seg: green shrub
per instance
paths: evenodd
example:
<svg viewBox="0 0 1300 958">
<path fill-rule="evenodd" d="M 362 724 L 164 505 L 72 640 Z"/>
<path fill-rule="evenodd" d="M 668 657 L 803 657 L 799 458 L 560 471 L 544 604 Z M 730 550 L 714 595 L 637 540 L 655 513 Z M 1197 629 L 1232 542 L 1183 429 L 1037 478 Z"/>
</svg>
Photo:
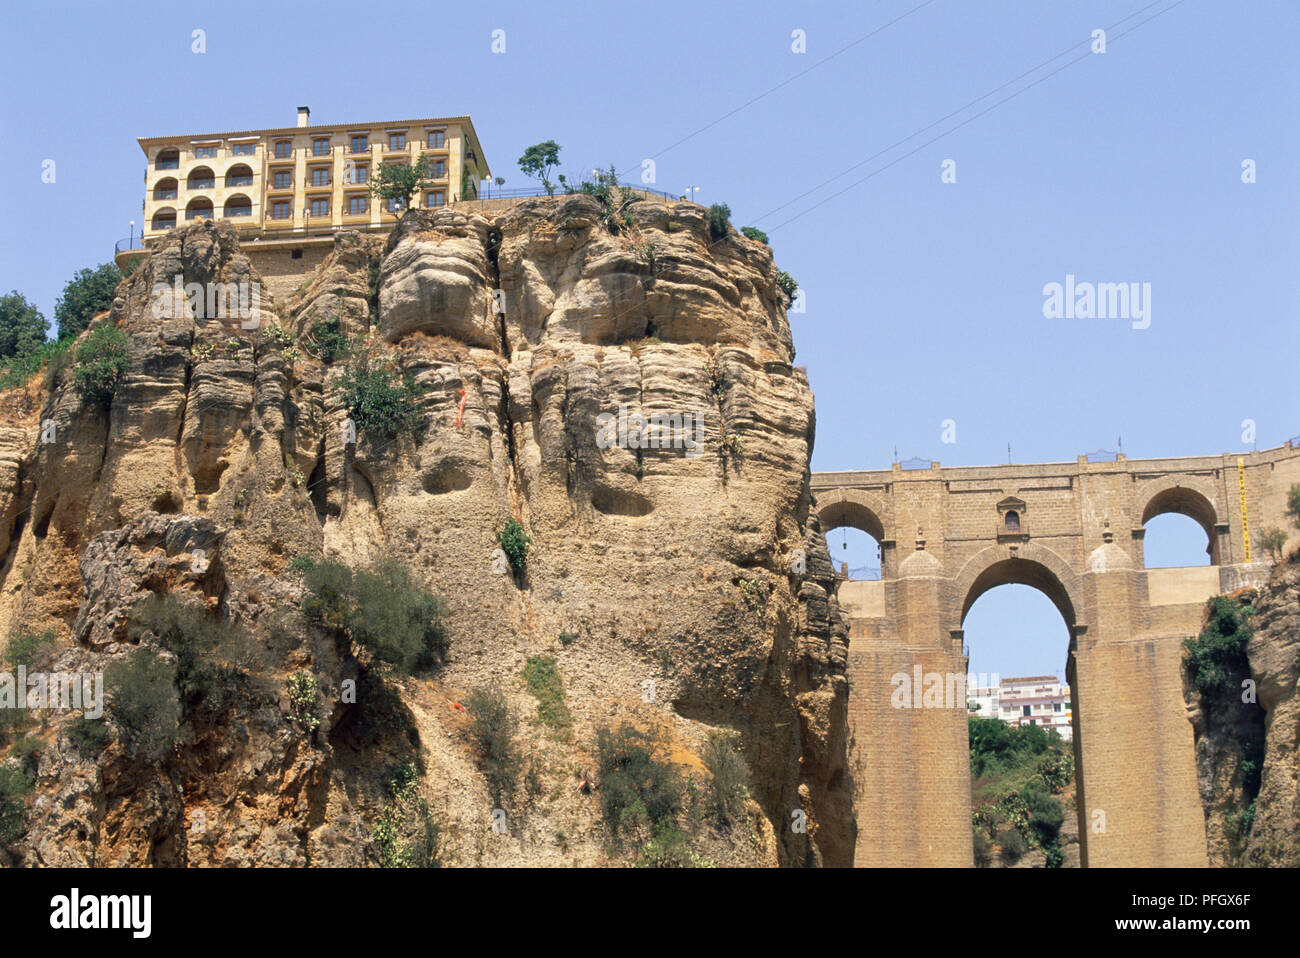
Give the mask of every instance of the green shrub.
<svg viewBox="0 0 1300 958">
<path fill-rule="evenodd" d="M 358 430 L 369 432 L 388 437 L 417 433 L 422 424 L 422 412 L 419 401 L 425 390 L 418 386 L 410 374 L 396 371 L 388 365 L 373 363 L 369 356 L 364 355 L 357 358 L 345 368 L 340 380 L 343 402 Z"/>
<path fill-rule="evenodd" d="M 319 707 L 319 692 L 317 680 L 310 672 L 297 672 L 290 676 L 286 683 L 290 704 L 290 715 L 292 720 L 306 731 L 313 732 L 320 726 L 320 720 L 317 714 Z"/>
<path fill-rule="evenodd" d="M 560 632 L 557 639 L 564 648 L 576 641 L 578 637 L 575 633 L 567 632 Z"/>
<path fill-rule="evenodd" d="M 11 844 L 22 838 L 26 831 L 24 820 L 25 799 L 32 786 L 32 782 L 22 767 L 9 764 L 0 764 L 0 843 Z"/>
<path fill-rule="evenodd" d="M 770 246 L 768 235 L 763 231 L 751 226 L 746 226 L 741 228 L 741 233 L 748 238 Z"/>
<path fill-rule="evenodd" d="M 247 636 L 240 630 L 211 620 L 199 604 L 168 596 L 147 598 L 132 609 L 128 625 L 129 633 L 137 642 L 147 635 L 153 637 L 160 646 L 175 656 L 175 683 L 182 709 L 182 717 L 187 719 L 200 712 L 211 716 L 224 711 L 232 702 L 239 670 L 237 665 L 252 651 Z"/>
<path fill-rule="evenodd" d="M 788 272 L 782 270 L 777 272 L 777 286 L 781 291 L 785 298 L 787 308 L 792 305 L 796 296 L 798 288 L 798 284 Z"/>
<path fill-rule="evenodd" d="M 340 331 L 340 316 L 337 315 L 328 319 L 316 321 L 311 328 L 310 337 L 315 355 L 321 360 L 328 363 L 347 354 L 350 350 L 350 341 Z"/>
<path fill-rule="evenodd" d="M 1193 685 L 1203 694 L 1234 695 L 1240 690 L 1242 680 L 1250 676 L 1249 664 L 1246 656 L 1246 648 L 1253 631 L 1248 621 L 1253 609 L 1226 596 L 1215 596 L 1206 603 L 1210 614 L 1199 636 L 1184 640 L 1184 667 Z"/>
<path fill-rule="evenodd" d="M 127 347 L 127 337 L 122 331 L 107 323 L 100 323 L 75 350 L 76 363 L 73 376 L 73 387 L 84 403 L 106 407 L 110 405 L 118 383 L 128 368 Z"/>
<path fill-rule="evenodd" d="M 729 206 L 725 204 L 713 204 L 708 209 L 706 220 L 711 238 L 716 241 L 723 239 L 728 235 L 730 228 L 730 218 L 731 212 Z"/>
<path fill-rule="evenodd" d="M 314 622 L 345 633 L 350 640 L 368 651 L 374 661 L 404 673 L 428 671 L 444 659 L 449 645 L 445 627 L 446 607 L 444 601 L 413 581 L 407 568 L 395 560 L 388 559 L 362 570 L 354 570 L 338 562 L 324 560 L 307 571 L 304 580 L 308 593 L 303 602 L 303 612 Z"/>
<path fill-rule="evenodd" d="M 1032 783 L 1024 789 L 1023 794 L 1028 814 L 1028 826 L 1039 847 L 1046 848 L 1057 843 L 1059 831 L 1064 820 L 1064 812 L 1060 801 L 1050 795 L 1044 787 Z"/>
<path fill-rule="evenodd" d="M 513 518 L 508 519 L 503 528 L 496 533 L 496 539 L 506 556 L 511 567 L 516 573 L 520 572 L 525 568 L 528 548 L 532 541 L 530 537 L 526 535 L 523 525 L 517 520 Z"/>
<path fill-rule="evenodd" d="M 315 567 L 316 562 L 313 556 L 306 554 L 302 554 L 295 557 L 287 566 L 287 571 L 295 573 L 304 573 L 309 571 Z"/>
<path fill-rule="evenodd" d="M 1019 831 L 1014 828 L 1010 828 L 999 834 L 998 841 L 1001 862 L 1007 866 L 1012 866 L 1019 862 L 1027 850 L 1027 846 Z"/>
<path fill-rule="evenodd" d="M 719 823 L 724 826 L 729 825 L 743 813 L 748 793 L 748 770 L 739 750 L 739 734 L 731 729 L 710 731 L 701 757 L 710 774 L 710 802 L 711 810 Z"/>
<path fill-rule="evenodd" d="M 508 804 L 513 798 L 522 764 L 521 754 L 515 740 L 515 721 L 504 695 L 496 689 L 479 688 L 472 691 L 467 703 L 471 721 L 470 728 L 472 743 L 478 764 L 486 779 L 492 801 L 500 806 Z"/>
<path fill-rule="evenodd" d="M 649 825 L 657 834 L 663 825 L 671 824 L 681 809 L 684 787 L 680 773 L 666 758 L 667 748 L 658 732 L 644 732 L 625 722 L 616 729 L 599 728 L 596 739 L 602 814 L 609 829 L 616 836 L 626 829 Z"/>
<path fill-rule="evenodd" d="M 528 659 L 522 674 L 530 692 L 537 700 L 538 716 L 543 723 L 554 729 L 565 729 L 572 725 L 572 717 L 565 703 L 563 683 L 553 658 L 545 656 L 533 656 Z"/>
<path fill-rule="evenodd" d="M 688 837 L 684 831 L 675 825 L 668 824 L 658 830 L 653 838 L 641 848 L 636 867 L 650 868 L 716 867 L 714 862 L 698 855 L 690 849 Z"/>
<path fill-rule="evenodd" d="M 1074 777 L 1074 766 L 1073 753 L 1066 751 L 1046 753 L 1039 761 L 1036 770 L 1038 776 L 1052 792 L 1058 792 L 1070 784 Z"/>
<path fill-rule="evenodd" d="M 56 635 L 52 629 L 37 633 L 18 631 L 11 637 L 5 649 L 4 662 L 13 667 L 24 665 L 29 672 L 46 670 L 52 663 L 56 652 Z"/>
<path fill-rule="evenodd" d="M 176 668 L 148 649 L 135 649 L 124 659 L 111 663 L 106 670 L 106 684 L 123 746 L 129 755 L 148 764 L 156 763 L 168 753 L 179 736 L 182 710 L 176 687 Z"/>
<path fill-rule="evenodd" d="M 411 761 L 400 767 L 388 784 L 389 802 L 371 832 L 381 867 L 396 868 L 411 868 L 440 867 L 438 852 L 439 831 L 429 812 L 427 802 L 419 795 L 419 771 Z"/>
<path fill-rule="evenodd" d="M 72 344 L 72 340 L 47 341 L 32 350 L 9 357 L 0 358 L 0 389 L 10 389 L 23 387 L 44 368 L 48 367 L 51 373 L 58 371 L 64 365 Z M 47 388 L 52 388 L 54 382 L 47 382 Z"/>
<path fill-rule="evenodd" d="M 993 858 L 993 846 L 991 840 L 983 830 L 975 829 L 973 834 L 974 856 L 974 865 L 979 868 L 987 868 L 991 866 Z"/>
<path fill-rule="evenodd" d="M 105 721 L 89 719 L 82 717 L 69 724 L 66 734 L 71 745 L 83 755 L 93 755 L 104 750 L 113 740 L 112 730 Z"/>
</svg>

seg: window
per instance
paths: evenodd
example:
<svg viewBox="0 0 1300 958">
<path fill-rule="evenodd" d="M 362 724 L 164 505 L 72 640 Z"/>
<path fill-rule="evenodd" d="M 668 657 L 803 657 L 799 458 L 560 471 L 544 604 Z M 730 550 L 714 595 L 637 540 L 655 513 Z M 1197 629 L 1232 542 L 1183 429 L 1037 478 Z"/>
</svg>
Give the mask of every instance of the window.
<svg viewBox="0 0 1300 958">
<path fill-rule="evenodd" d="M 292 171 L 278 171 L 273 174 L 273 189 L 286 189 L 292 186 Z"/>
<path fill-rule="evenodd" d="M 1053 703 L 1053 711 L 1059 714 L 1062 710 L 1062 707 L 1060 703 Z"/>
<path fill-rule="evenodd" d="M 250 156 L 255 154 L 256 148 L 256 144 L 251 142 L 246 143 L 238 143 L 232 144 L 231 149 L 232 155 L 246 155 Z"/>
<path fill-rule="evenodd" d="M 272 218 L 277 220 L 288 219 L 292 218 L 290 201 L 277 201 L 272 204 Z"/>
<path fill-rule="evenodd" d="M 310 200 L 310 215 L 314 218 L 329 216 L 329 200 L 326 198 L 319 198 Z"/>
<path fill-rule="evenodd" d="M 212 171 L 204 166 L 191 172 L 187 182 L 187 188 L 191 190 L 212 189 L 215 185 L 215 177 Z"/>
<path fill-rule="evenodd" d="M 252 210 L 251 202 L 248 197 L 242 196 L 236 196 L 229 199 L 224 206 L 223 215 L 228 218 L 233 217 L 246 217 L 251 216 Z"/>
<path fill-rule="evenodd" d="M 397 213 L 405 209 L 403 200 L 401 198 L 393 197 L 386 200 L 386 208 L 389 213 Z"/>
<path fill-rule="evenodd" d="M 177 181 L 173 178 L 166 178 L 159 181 L 155 186 L 153 194 L 153 200 L 159 200 L 176 199 L 178 194 L 178 186 Z"/>
<path fill-rule="evenodd" d="M 426 203 L 426 208 L 437 208 L 445 205 L 445 193 L 442 191 L 434 191 L 427 194 Z"/>
<path fill-rule="evenodd" d="M 351 137 L 350 148 L 351 153 L 363 153 L 367 151 L 369 146 L 367 135 L 354 135 Z"/>
<path fill-rule="evenodd" d="M 445 148 L 446 142 L 445 131 L 439 130 L 429 132 L 427 143 L 428 147 L 438 149 Z"/>
<path fill-rule="evenodd" d="M 241 186 L 251 186 L 253 182 L 253 174 L 250 167 L 244 164 L 240 164 L 230 168 L 227 172 L 225 179 L 225 184 L 228 187 Z"/>
<path fill-rule="evenodd" d="M 292 142 L 287 140 L 282 141 L 277 141 L 275 145 L 275 157 L 280 159 L 292 157 Z"/>
<path fill-rule="evenodd" d="M 1025 704 L 1022 708 L 1022 716 L 1029 716 L 1031 713 L 1031 706 Z"/>
<path fill-rule="evenodd" d="M 330 142 L 328 138 L 319 138 L 314 140 L 313 145 L 313 154 L 316 156 L 328 156 L 330 153 Z"/>
<path fill-rule="evenodd" d="M 1004 525 L 1007 533 L 1020 533 L 1020 519 L 1018 513 L 1014 511 L 1008 511 L 1005 516 Z"/>
<path fill-rule="evenodd" d="M 389 133 L 389 151 L 395 151 L 404 150 L 406 147 L 406 133 Z"/>
<path fill-rule="evenodd" d="M 195 148 L 194 153 L 196 158 L 215 158 L 217 155 L 217 147 L 214 145 L 200 146 Z"/>
<path fill-rule="evenodd" d="M 365 214 L 368 210 L 368 199 L 364 196 L 352 196 L 348 198 L 348 213 L 351 215 Z"/>
<path fill-rule="evenodd" d="M 175 149 L 167 149 L 159 153 L 155 162 L 155 168 L 159 170 L 174 170 L 179 168 L 179 151 Z"/>
<path fill-rule="evenodd" d="M 368 165 L 357 165 L 352 172 L 352 182 L 356 184 L 366 184 L 368 181 Z"/>
<path fill-rule="evenodd" d="M 152 224 L 152 229 L 156 231 L 161 230 L 169 230 L 175 228 L 176 224 L 176 215 L 174 211 L 160 212 L 155 215 Z"/>
<path fill-rule="evenodd" d="M 325 167 L 312 168 L 311 175 L 311 185 L 315 187 L 326 186 L 330 185 L 329 169 Z"/>
<path fill-rule="evenodd" d="M 447 175 L 447 169 L 446 160 L 442 159 L 437 159 L 432 163 L 431 176 L 435 178 L 445 178 Z"/>
</svg>

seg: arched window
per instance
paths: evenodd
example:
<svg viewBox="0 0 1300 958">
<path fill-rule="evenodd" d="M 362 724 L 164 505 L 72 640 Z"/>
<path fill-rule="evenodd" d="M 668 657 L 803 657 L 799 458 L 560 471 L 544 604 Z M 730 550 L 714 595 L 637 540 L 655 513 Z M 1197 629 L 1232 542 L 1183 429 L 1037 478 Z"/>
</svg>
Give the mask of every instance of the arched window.
<svg viewBox="0 0 1300 958">
<path fill-rule="evenodd" d="M 159 210 L 155 213 L 152 222 L 152 229 L 155 231 L 162 231 L 174 229 L 176 225 L 177 214 L 174 209 L 169 208 Z"/>
<path fill-rule="evenodd" d="M 160 170 L 174 170 L 179 168 L 179 150 L 174 148 L 169 148 L 160 151 L 155 160 L 155 169 Z"/>
<path fill-rule="evenodd" d="M 1014 511 L 1009 511 L 1005 513 L 1004 526 L 1006 533 L 1020 533 L 1020 518 L 1018 512 Z"/>
<path fill-rule="evenodd" d="M 224 218 L 239 217 L 247 217 L 252 215 L 252 206 L 251 201 L 247 196 L 241 195 L 236 195 L 229 198 L 224 205 L 223 214 Z"/>
<path fill-rule="evenodd" d="M 187 180 L 187 189 L 191 190 L 212 189 L 215 185 L 215 176 L 212 170 L 206 167 L 198 167 L 191 172 Z"/>
<path fill-rule="evenodd" d="M 213 218 L 214 213 L 212 201 L 209 199 L 200 197 L 191 201 L 186 208 L 186 220 L 192 220 L 197 218 L 208 219 Z"/>
<path fill-rule="evenodd" d="M 153 194 L 154 201 L 169 200 L 175 200 L 178 195 L 178 183 L 175 178 L 169 177 L 160 180 L 156 183 Z"/>
<path fill-rule="evenodd" d="M 251 186 L 253 183 L 253 171 L 247 164 L 236 164 L 227 171 L 225 178 L 225 186 L 228 188 L 242 186 Z"/>
</svg>

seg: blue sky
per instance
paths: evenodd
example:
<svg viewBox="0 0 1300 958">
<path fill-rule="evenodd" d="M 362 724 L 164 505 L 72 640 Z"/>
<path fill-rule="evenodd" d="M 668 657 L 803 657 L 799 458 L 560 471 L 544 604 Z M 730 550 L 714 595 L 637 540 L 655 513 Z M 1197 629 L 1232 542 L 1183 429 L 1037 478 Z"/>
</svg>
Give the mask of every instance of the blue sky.
<svg viewBox="0 0 1300 958">
<path fill-rule="evenodd" d="M 778 261 L 806 290 L 806 313 L 791 315 L 799 362 L 806 364 L 818 404 L 814 469 L 883 468 L 899 453 L 966 465 L 1015 461 L 1060 461 L 1122 441 L 1129 457 L 1203 454 L 1242 449 L 1242 420 L 1254 419 L 1261 449 L 1300 433 L 1294 374 L 1300 277 L 1300 115 L 1300 10 L 1294 2 L 893 0 L 851 3 L 475 4 L 181 3 L 45 3 L 11 11 L 0 45 L 6 91 L 0 111 L 9 142 L 0 156 L 0 287 L 20 289 L 47 314 L 75 269 L 105 261 L 139 215 L 144 162 L 136 136 L 292 125 L 299 103 L 320 123 L 470 113 L 490 164 L 512 186 L 526 185 L 514 162 L 529 143 L 557 139 L 567 172 L 656 160 L 657 187 L 731 205 L 734 223 L 768 230 Z M 1151 283 L 1151 326 L 1138 330 L 1122 319 L 1045 319 L 1043 287 L 1070 274 L 1082 281 Z M 1046 644 L 1060 669 L 1064 645 L 1039 636 L 1054 626 L 1015 597 L 973 647 L 1013 659 Z M 1174 554 L 1199 554 L 1204 536 L 1185 526 L 1170 537 Z M 1104 53 L 1084 56 L 1093 30 L 1113 26 Z M 1051 59 L 1047 65 L 963 111 L 967 104 Z M 943 420 L 956 420 L 956 443 L 941 442 Z M 492 31 L 505 30 L 506 53 L 492 53 Z M 1245 159 L 1255 160 L 1257 183 L 1241 182 Z M 192 53 L 193 30 L 205 30 L 206 53 Z M 956 162 L 956 183 L 940 182 L 946 159 Z M 56 182 L 40 181 L 44 160 L 55 160 Z M 806 53 L 792 52 L 794 30 L 806 36 Z"/>
</svg>

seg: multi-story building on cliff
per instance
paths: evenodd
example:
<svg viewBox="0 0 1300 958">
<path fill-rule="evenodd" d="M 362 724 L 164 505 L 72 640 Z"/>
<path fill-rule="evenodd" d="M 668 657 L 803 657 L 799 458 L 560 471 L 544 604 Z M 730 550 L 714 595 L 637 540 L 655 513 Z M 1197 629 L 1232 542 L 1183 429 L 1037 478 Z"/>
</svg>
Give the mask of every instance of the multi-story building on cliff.
<svg viewBox="0 0 1300 958">
<path fill-rule="evenodd" d="M 369 182 L 381 164 L 414 162 L 424 152 L 431 156 L 432 181 L 414 197 L 413 206 L 432 208 L 478 197 L 478 183 L 491 173 L 470 117 L 462 116 L 349 124 L 309 125 L 310 109 L 300 106 L 295 127 L 142 138 L 137 141 L 147 158 L 143 218 L 138 236 L 144 245 L 186 221 L 202 218 L 228 219 L 237 225 L 246 252 L 256 243 L 255 263 L 272 285 L 276 276 L 300 276 L 315 267 L 332 246 L 332 234 L 338 229 L 385 230 L 394 226 L 401 211 L 371 196 Z M 118 251 L 119 265 L 137 241 Z"/>
<path fill-rule="evenodd" d="M 1055 730 L 1068 742 L 1072 737 L 1070 691 L 1068 686 L 1055 676 L 1031 676 L 1002 679 L 999 699 L 1000 717 L 1005 721 L 1016 726 L 1033 725 Z"/>
</svg>

